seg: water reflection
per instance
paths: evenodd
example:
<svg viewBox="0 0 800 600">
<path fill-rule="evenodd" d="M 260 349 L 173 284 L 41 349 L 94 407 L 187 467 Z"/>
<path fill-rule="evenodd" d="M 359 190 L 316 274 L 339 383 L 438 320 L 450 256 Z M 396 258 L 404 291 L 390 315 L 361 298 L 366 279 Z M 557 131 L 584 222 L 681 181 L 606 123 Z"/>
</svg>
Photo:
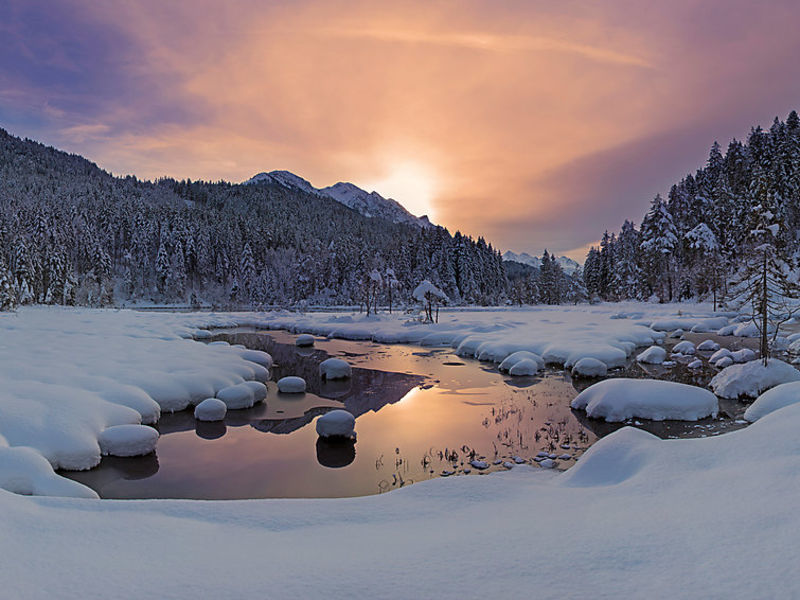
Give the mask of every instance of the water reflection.
<svg viewBox="0 0 800 600">
<path fill-rule="evenodd" d="M 316 453 L 319 464 L 325 467 L 332 468 L 340 468 L 351 464 L 355 459 L 356 453 L 354 440 L 346 439 L 334 439 L 319 437 L 316 443 Z"/>
<path fill-rule="evenodd" d="M 485 363 L 457 358 L 449 348 L 420 351 L 416 348 L 339 340 L 318 340 L 315 348 L 298 350 L 292 335 L 284 332 L 260 333 L 252 331 L 229 331 L 218 337 L 272 353 L 276 363 L 271 376 L 299 375 L 307 380 L 307 394 L 279 394 L 274 381 L 269 382 L 266 400 L 250 409 L 230 412 L 223 423 L 197 423 L 191 411 L 163 415 L 157 426 L 162 435 L 157 450 L 159 458 L 103 459 L 99 468 L 84 473 L 64 473 L 91 486 L 106 498 L 182 498 L 335 497 L 379 493 L 432 477 L 469 472 L 473 458 L 489 462 L 489 471 L 502 469 L 504 460 L 531 461 L 540 451 L 560 456 L 559 467 L 568 467 L 598 438 L 622 426 L 586 418 L 584 411 L 571 411 L 569 404 L 576 394 L 596 380 L 573 380 L 565 371 L 549 369 L 535 377 L 511 378 Z M 343 407 L 357 416 L 358 453 L 353 443 L 318 439 L 312 421 L 329 410 Z M 739 425 L 729 418 L 691 424 L 642 422 L 640 426 L 664 437 L 707 435 Z M 682 365 L 649 372 L 632 362 L 611 376 L 641 377 L 652 376 L 682 380 L 710 378 L 711 372 L 691 372 Z M 353 377 L 348 380 L 320 381 L 318 363 L 330 356 L 344 357 L 353 366 Z M 737 402 L 725 414 L 741 414 Z"/>
</svg>

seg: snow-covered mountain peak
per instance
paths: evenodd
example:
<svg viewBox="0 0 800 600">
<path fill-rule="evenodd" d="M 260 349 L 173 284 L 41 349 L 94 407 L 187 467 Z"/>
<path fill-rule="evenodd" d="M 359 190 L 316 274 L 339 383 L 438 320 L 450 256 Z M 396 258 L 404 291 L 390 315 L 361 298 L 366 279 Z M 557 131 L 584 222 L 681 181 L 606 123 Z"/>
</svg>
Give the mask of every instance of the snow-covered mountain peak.
<svg viewBox="0 0 800 600">
<path fill-rule="evenodd" d="M 422 227 L 433 227 L 427 216 L 417 217 L 410 213 L 398 202 L 390 198 L 385 198 L 376 192 L 368 192 L 349 182 L 339 182 L 331 186 L 320 189 L 315 188 L 306 180 L 288 171 L 273 171 L 268 173 L 260 173 L 244 182 L 245 184 L 268 183 L 276 183 L 285 187 L 298 189 L 305 192 L 330 198 L 354 210 L 367 217 L 383 218 L 392 222 L 410 224 Z"/>
<path fill-rule="evenodd" d="M 524 264 L 538 268 L 541 266 L 541 259 L 524 252 L 519 254 L 517 254 L 511 251 L 506 251 L 502 257 L 504 261 L 512 261 Z M 560 265 L 563 271 L 568 274 L 572 274 L 580 267 L 579 263 L 565 256 L 555 258 Z"/>
</svg>

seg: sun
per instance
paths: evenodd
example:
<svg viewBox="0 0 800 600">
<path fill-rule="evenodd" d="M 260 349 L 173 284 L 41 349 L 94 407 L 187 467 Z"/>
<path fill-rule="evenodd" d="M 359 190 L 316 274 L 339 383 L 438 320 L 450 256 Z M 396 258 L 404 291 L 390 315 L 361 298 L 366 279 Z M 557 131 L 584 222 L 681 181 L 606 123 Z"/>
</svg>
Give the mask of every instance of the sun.
<svg viewBox="0 0 800 600">
<path fill-rule="evenodd" d="M 427 215 L 433 221 L 435 217 L 434 199 L 436 191 L 435 177 L 425 168 L 418 164 L 410 162 L 404 162 L 392 166 L 385 177 L 368 181 L 362 187 L 370 191 L 376 191 L 382 196 L 396 200 L 410 212 L 417 216 Z"/>
</svg>

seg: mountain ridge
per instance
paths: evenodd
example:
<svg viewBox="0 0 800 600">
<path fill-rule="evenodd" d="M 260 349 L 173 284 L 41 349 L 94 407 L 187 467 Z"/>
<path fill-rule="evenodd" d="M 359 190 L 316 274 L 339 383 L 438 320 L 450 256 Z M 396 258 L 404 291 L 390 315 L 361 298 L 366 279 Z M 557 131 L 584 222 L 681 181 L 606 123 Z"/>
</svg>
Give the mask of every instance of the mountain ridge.
<svg viewBox="0 0 800 600">
<path fill-rule="evenodd" d="M 268 172 L 260 172 L 242 183 L 246 185 L 268 183 L 277 184 L 290 189 L 298 189 L 311 194 L 330 198 L 368 218 L 380 218 L 388 220 L 394 223 L 402 223 L 425 228 L 434 226 L 426 215 L 418 217 L 411 213 L 397 201 L 391 198 L 385 198 L 375 191 L 368 192 L 349 182 L 340 182 L 324 188 L 316 188 L 307 180 L 289 171 L 283 170 L 277 170 Z"/>
</svg>

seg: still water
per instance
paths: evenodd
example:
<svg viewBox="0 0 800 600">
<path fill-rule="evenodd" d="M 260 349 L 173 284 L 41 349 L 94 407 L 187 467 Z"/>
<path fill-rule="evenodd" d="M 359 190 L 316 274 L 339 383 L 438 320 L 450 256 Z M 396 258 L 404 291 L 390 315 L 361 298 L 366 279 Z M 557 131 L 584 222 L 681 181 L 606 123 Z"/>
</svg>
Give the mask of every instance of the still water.
<svg viewBox="0 0 800 600">
<path fill-rule="evenodd" d="M 251 409 L 229 412 L 224 423 L 197 423 L 191 410 L 163 415 L 156 428 L 162 433 L 155 453 L 145 457 L 129 458 L 107 457 L 92 471 L 60 473 L 92 487 L 104 498 L 179 498 L 224 499 L 288 497 L 342 497 L 381 493 L 433 477 L 484 473 L 505 469 L 503 461 L 531 461 L 540 451 L 558 455 L 557 468 L 569 468 L 595 440 L 622 426 L 586 418 L 584 413 L 570 410 L 569 403 L 589 382 L 574 382 L 562 369 L 549 369 L 537 377 L 510 377 L 496 371 L 496 365 L 457 357 L 450 348 L 425 349 L 411 346 L 319 339 L 313 349 L 296 348 L 294 334 L 237 329 L 218 333 L 215 338 L 269 352 L 275 360 L 267 400 Z M 719 418 L 692 423 L 635 421 L 631 423 L 663 437 L 690 437 L 717 434 L 743 426 L 739 420 L 745 405 L 726 403 Z M 313 420 L 330 409 L 343 407 L 356 416 L 357 442 L 332 442 L 317 438 Z M 672 368 L 644 368 L 634 363 L 614 375 L 665 378 L 704 385 L 713 372 L 690 372 L 679 365 Z M 354 367 L 352 379 L 322 383 L 317 372 L 319 363 L 330 356 L 342 357 Z M 274 381 L 288 374 L 306 378 L 309 392 L 301 395 L 278 394 Z M 486 470 L 477 470 L 468 463 L 475 458 L 489 463 Z"/>
</svg>

